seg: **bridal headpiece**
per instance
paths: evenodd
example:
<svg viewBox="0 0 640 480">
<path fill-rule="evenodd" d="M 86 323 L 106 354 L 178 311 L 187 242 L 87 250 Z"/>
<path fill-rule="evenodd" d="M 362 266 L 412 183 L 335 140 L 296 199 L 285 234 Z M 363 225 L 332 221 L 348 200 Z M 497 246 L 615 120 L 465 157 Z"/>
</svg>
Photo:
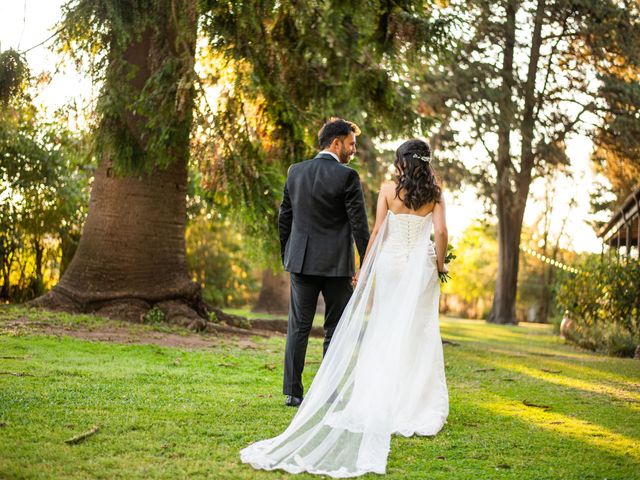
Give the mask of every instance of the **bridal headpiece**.
<svg viewBox="0 0 640 480">
<path fill-rule="evenodd" d="M 413 153 L 413 158 L 417 158 L 426 163 L 430 163 L 431 159 L 431 157 L 430 155 L 422 156 L 415 153 L 414 155 Z"/>
</svg>

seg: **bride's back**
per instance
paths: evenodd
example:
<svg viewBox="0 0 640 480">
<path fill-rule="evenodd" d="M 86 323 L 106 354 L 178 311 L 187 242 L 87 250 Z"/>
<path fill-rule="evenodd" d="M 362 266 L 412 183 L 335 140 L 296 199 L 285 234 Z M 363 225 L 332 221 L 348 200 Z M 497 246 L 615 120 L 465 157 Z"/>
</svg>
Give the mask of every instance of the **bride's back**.
<svg viewBox="0 0 640 480">
<path fill-rule="evenodd" d="M 416 209 L 411 209 L 404 204 L 404 193 L 402 188 L 396 196 L 396 183 L 392 182 L 384 183 L 381 190 L 384 193 L 388 208 L 393 214 L 409 214 L 421 216 L 426 216 L 434 210 L 435 202 L 430 202 L 423 205 Z"/>
</svg>

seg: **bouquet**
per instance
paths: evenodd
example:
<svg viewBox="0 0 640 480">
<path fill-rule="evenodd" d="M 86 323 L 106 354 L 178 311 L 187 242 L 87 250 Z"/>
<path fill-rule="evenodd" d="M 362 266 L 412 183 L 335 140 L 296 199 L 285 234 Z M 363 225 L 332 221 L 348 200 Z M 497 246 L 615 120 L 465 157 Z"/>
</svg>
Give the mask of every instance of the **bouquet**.
<svg viewBox="0 0 640 480">
<path fill-rule="evenodd" d="M 452 244 L 447 244 L 447 251 L 445 256 L 444 263 L 446 265 L 456 258 Z M 446 283 L 452 277 L 446 272 L 438 272 L 439 279 L 441 283 Z"/>
</svg>

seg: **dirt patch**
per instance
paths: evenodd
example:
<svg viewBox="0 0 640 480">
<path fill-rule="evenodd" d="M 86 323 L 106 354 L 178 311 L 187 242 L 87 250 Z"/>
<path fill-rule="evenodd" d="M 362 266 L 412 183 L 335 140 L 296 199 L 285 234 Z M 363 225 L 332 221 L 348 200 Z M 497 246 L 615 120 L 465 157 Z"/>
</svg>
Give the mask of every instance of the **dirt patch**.
<svg viewBox="0 0 640 480">
<path fill-rule="evenodd" d="M 273 332 L 278 332 L 283 334 L 287 334 L 288 322 L 284 320 L 270 320 L 254 319 L 250 321 L 252 329 L 257 330 Z M 311 337 L 324 338 L 324 330 L 320 327 L 312 327 L 310 334 Z"/>
<path fill-rule="evenodd" d="M 257 348 L 257 344 L 251 338 L 257 336 L 265 338 L 272 336 L 282 336 L 280 332 L 276 331 L 259 329 L 243 329 L 220 324 L 207 324 L 207 331 L 198 333 L 187 330 L 176 332 L 163 332 L 150 329 L 145 329 L 138 325 L 117 324 L 91 325 L 78 324 L 74 325 L 67 325 L 38 321 L 31 321 L 26 317 L 20 317 L 14 320 L 0 324 L 0 333 L 19 335 L 23 334 L 38 333 L 55 336 L 67 336 L 84 340 L 110 342 L 126 344 L 149 344 L 170 347 L 197 349 L 232 343 L 242 348 Z"/>
</svg>

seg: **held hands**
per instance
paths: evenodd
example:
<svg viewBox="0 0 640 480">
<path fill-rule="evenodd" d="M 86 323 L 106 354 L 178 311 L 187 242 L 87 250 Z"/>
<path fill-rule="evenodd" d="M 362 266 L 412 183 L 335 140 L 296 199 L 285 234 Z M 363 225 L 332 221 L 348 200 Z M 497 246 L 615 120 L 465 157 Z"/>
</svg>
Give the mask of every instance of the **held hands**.
<svg viewBox="0 0 640 480">
<path fill-rule="evenodd" d="M 354 275 L 352 278 L 352 285 L 354 288 L 357 284 L 359 278 L 360 272 L 360 270 L 358 270 Z"/>
</svg>

